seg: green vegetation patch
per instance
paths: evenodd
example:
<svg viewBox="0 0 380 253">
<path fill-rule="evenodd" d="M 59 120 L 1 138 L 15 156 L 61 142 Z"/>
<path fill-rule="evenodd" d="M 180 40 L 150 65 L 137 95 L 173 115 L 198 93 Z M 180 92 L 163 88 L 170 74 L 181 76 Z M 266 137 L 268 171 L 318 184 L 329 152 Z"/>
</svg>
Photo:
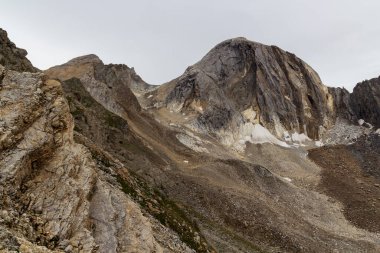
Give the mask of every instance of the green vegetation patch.
<svg viewBox="0 0 380 253">
<path fill-rule="evenodd" d="M 137 175 L 132 174 L 134 182 L 128 182 L 119 175 L 116 177 L 122 187 L 123 191 L 140 204 L 142 208 L 158 220 L 162 224 L 172 229 L 179 235 L 180 239 L 190 247 L 198 252 L 213 252 L 214 250 L 208 245 L 206 240 L 201 234 L 197 224 L 189 219 L 185 212 L 174 202 L 168 198 L 156 189 L 153 189 L 137 177 Z"/>
</svg>

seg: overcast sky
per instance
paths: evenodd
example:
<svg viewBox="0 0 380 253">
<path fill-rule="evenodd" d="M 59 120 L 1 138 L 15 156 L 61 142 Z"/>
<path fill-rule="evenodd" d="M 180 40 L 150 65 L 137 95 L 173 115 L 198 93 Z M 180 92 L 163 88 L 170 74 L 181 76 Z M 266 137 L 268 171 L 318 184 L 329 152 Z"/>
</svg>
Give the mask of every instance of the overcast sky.
<svg viewBox="0 0 380 253">
<path fill-rule="evenodd" d="M 191 0 L 187 1 L 175 0 L 144 0 L 126 1 L 66 0 L 62 1 L 46 0 L 0 0 L 0 27 L 8 31 L 9 36 L 16 45 L 28 50 L 30 59 L 35 66 L 42 69 L 65 62 L 77 56 L 92 53 L 96 54 L 106 63 L 124 63 L 131 67 L 146 81 L 153 84 L 161 84 L 182 74 L 186 67 L 196 62 L 218 43 L 229 38 L 242 36 L 261 43 L 275 45 L 294 53 L 312 66 L 318 73 L 325 84 L 331 86 L 343 86 L 350 90 L 359 81 L 380 76 L 380 0 L 355 1 L 351 0 L 229 0 Z"/>
</svg>

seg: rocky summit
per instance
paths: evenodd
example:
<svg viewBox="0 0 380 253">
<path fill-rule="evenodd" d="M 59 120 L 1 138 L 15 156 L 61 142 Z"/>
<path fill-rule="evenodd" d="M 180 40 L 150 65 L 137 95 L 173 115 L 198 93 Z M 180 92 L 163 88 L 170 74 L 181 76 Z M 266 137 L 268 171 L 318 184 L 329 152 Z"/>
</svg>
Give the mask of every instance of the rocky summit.
<svg viewBox="0 0 380 253">
<path fill-rule="evenodd" d="M 317 73 L 307 64 L 293 54 L 285 51 L 275 46 L 268 46 L 241 38 L 237 38 L 222 42 L 211 50 L 202 60 L 187 69 L 183 75 L 176 79 L 159 87 L 153 94 L 159 99 L 153 103 L 158 107 L 165 107 L 172 111 L 191 115 L 186 123 L 204 132 L 216 135 L 228 146 L 236 147 L 247 140 L 253 140 L 250 134 L 257 124 L 263 126 L 278 138 L 298 141 L 301 135 L 303 139 L 319 140 L 334 125 L 338 117 L 352 121 L 364 118 L 371 122 L 376 122 L 378 117 L 367 108 L 370 103 L 379 104 L 377 85 L 374 80 L 368 81 L 366 92 L 371 93 L 371 98 L 365 99 L 358 98 L 359 89 L 366 84 L 359 84 L 351 96 L 346 89 L 336 88 L 329 88 L 323 85 Z M 380 108 L 376 107 L 373 111 L 378 112 Z"/>
<path fill-rule="evenodd" d="M 214 48 L 198 63 L 188 68 L 184 74 L 173 83 L 173 87 L 164 100 L 167 105 L 178 110 L 194 110 L 202 113 L 197 119 L 198 124 L 210 130 L 226 129 L 246 122 L 259 123 L 271 130 L 279 137 L 283 137 L 283 131 L 296 131 L 300 133 L 304 133 L 312 138 L 317 139 L 320 133 L 320 128 L 328 128 L 333 124 L 336 111 L 332 102 L 332 98 L 327 89 L 322 83 L 317 73 L 309 66 L 293 54 L 284 51 L 277 47 L 264 45 L 241 38 L 237 38 L 220 43 Z"/>
<path fill-rule="evenodd" d="M 380 80 L 376 78 L 359 83 L 351 93 L 344 89 L 325 86 L 315 71 L 298 57 L 275 46 L 268 46 L 242 38 L 226 40 L 216 46 L 198 62 L 187 68 L 183 74 L 169 82 L 158 86 L 147 84 L 132 68 L 122 64 L 105 64 L 95 55 L 82 56 L 41 72 L 28 61 L 26 51 L 17 47 L 9 40 L 6 31 L 0 29 L 0 252 L 243 252 L 380 252 L 380 199 Z"/>
</svg>

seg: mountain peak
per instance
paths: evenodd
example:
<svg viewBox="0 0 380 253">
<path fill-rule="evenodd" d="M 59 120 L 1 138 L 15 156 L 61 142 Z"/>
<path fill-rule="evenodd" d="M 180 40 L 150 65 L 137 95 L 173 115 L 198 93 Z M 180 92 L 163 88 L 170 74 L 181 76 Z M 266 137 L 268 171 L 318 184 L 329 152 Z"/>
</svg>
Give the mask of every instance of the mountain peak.
<svg viewBox="0 0 380 253">
<path fill-rule="evenodd" d="M 95 63 L 95 64 L 99 63 L 103 63 L 102 61 L 97 55 L 93 54 L 87 54 L 89 55 L 85 55 L 74 58 L 67 62 L 67 64 L 73 65 L 78 64 Z"/>
<path fill-rule="evenodd" d="M 251 40 L 250 40 L 245 37 L 233 37 L 235 38 L 230 38 L 223 41 L 217 44 L 214 48 L 218 48 L 222 46 L 231 45 L 233 46 L 241 44 L 259 45 L 263 45 L 264 44 Z"/>
<path fill-rule="evenodd" d="M 175 86 L 167 96 L 165 101 L 168 107 L 178 109 L 182 111 L 197 111 L 198 117 L 195 124 L 214 133 L 220 131 L 224 134 L 229 129 L 234 140 L 238 142 L 246 136 L 239 136 L 240 128 L 251 119 L 252 114 L 247 118 L 245 112 L 250 111 L 254 114 L 254 124 L 260 124 L 269 129 L 277 137 L 282 138 L 288 132 L 303 133 L 313 139 L 319 139 L 320 129 L 330 127 L 335 119 L 335 110 L 329 101 L 330 95 L 326 86 L 323 85 L 317 73 L 303 61 L 294 55 L 274 46 L 269 46 L 238 37 L 227 40 L 217 45 L 198 62 L 186 71 L 182 76 L 177 79 Z"/>
</svg>

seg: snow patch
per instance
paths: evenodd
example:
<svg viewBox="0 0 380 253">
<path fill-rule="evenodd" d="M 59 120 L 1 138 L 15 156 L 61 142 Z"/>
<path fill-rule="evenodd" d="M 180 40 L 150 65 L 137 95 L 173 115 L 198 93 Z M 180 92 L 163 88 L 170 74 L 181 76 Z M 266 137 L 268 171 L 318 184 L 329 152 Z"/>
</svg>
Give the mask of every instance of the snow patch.
<svg viewBox="0 0 380 253">
<path fill-rule="evenodd" d="M 273 135 L 269 132 L 270 131 L 259 124 L 254 124 L 253 127 L 249 141 L 256 144 L 266 143 L 270 143 L 285 147 L 289 147 L 289 145 L 279 140 Z"/>
<path fill-rule="evenodd" d="M 284 180 L 288 182 L 293 182 L 291 181 L 293 180 L 288 177 L 283 177 Z"/>
<path fill-rule="evenodd" d="M 380 135 L 380 128 L 376 130 L 375 133 L 379 135 Z"/>
<path fill-rule="evenodd" d="M 301 133 L 295 132 L 291 134 L 287 131 L 283 131 L 283 137 L 286 142 L 292 146 L 296 147 L 305 146 L 307 145 L 305 143 L 313 141 L 304 133 Z M 318 145 L 322 143 L 319 143 L 315 145 Z"/>
<path fill-rule="evenodd" d="M 318 140 L 320 141 L 315 141 L 315 145 L 318 147 L 320 147 L 324 145 L 322 141 Z"/>
<path fill-rule="evenodd" d="M 358 122 L 358 123 L 361 127 L 365 122 L 363 119 L 359 119 Z"/>
<path fill-rule="evenodd" d="M 153 95 L 150 95 L 146 98 L 150 98 L 154 96 Z"/>
<path fill-rule="evenodd" d="M 312 140 L 306 135 L 304 133 L 300 134 L 296 132 L 292 134 L 291 137 L 292 141 L 294 142 L 303 143 L 307 141 L 308 141 Z"/>
<path fill-rule="evenodd" d="M 246 146 L 246 142 L 255 144 L 259 144 L 268 143 L 278 145 L 284 147 L 290 147 L 289 145 L 282 141 L 278 139 L 266 128 L 259 124 L 254 124 L 251 122 L 247 122 L 237 127 L 239 128 L 235 130 L 231 129 L 225 130 L 221 130 L 218 134 L 220 138 L 221 143 L 226 146 L 229 147 L 238 152 L 244 152 Z"/>
</svg>

